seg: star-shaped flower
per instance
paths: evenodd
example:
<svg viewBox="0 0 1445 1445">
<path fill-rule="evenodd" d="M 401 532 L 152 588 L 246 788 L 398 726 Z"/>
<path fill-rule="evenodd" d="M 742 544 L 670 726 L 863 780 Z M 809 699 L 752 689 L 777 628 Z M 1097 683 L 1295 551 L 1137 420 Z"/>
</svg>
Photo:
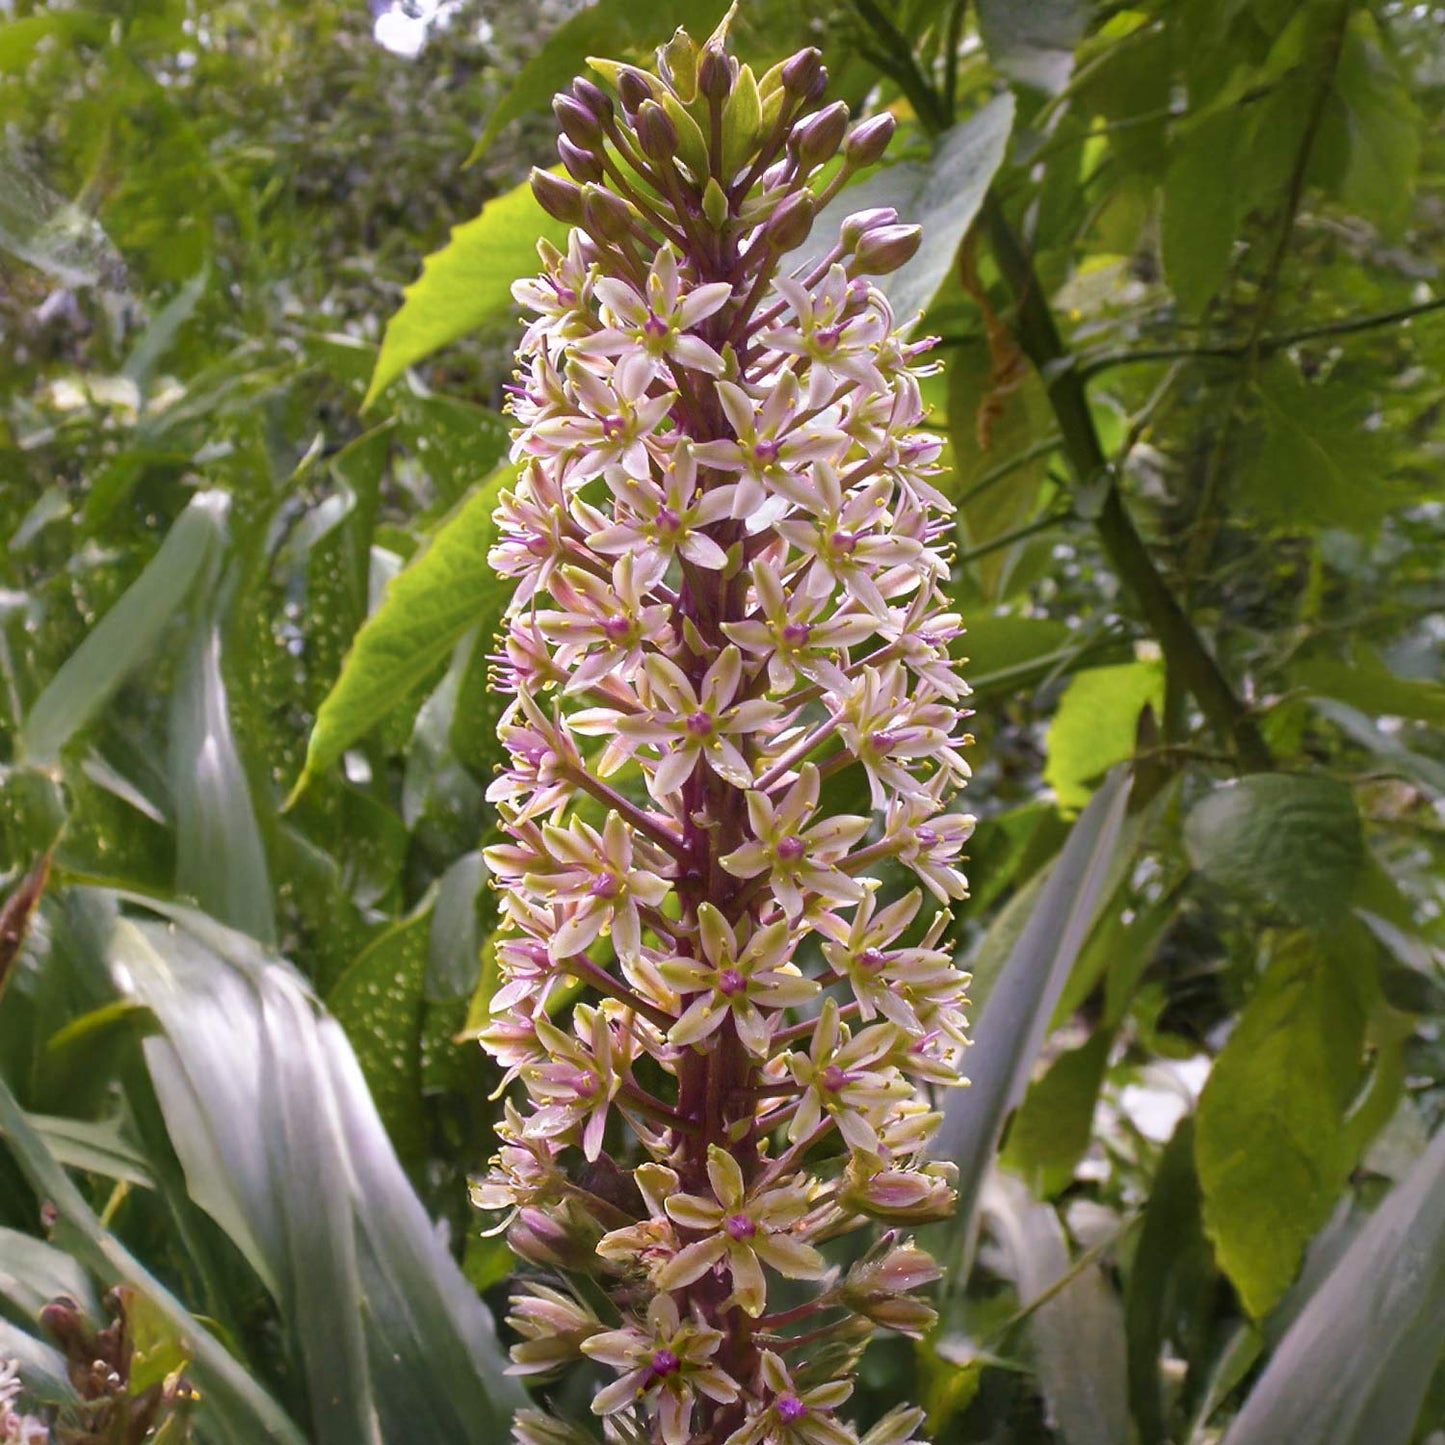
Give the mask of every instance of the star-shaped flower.
<svg viewBox="0 0 1445 1445">
<path fill-rule="evenodd" d="M 761 1190 L 749 1192 L 737 1162 L 715 1144 L 708 1149 L 707 1173 L 714 1197 L 675 1193 L 664 1201 L 668 1216 L 679 1226 L 705 1236 L 686 1246 L 656 1273 L 653 1281 L 660 1290 L 677 1290 L 693 1282 L 716 1265 L 725 1264 L 732 1283 L 732 1299 L 754 1318 L 762 1313 L 766 1302 L 764 1263 L 789 1279 L 819 1279 L 827 1270 L 823 1256 L 800 1237 L 798 1225 L 811 1207 L 811 1188 L 798 1175 Z"/>
</svg>

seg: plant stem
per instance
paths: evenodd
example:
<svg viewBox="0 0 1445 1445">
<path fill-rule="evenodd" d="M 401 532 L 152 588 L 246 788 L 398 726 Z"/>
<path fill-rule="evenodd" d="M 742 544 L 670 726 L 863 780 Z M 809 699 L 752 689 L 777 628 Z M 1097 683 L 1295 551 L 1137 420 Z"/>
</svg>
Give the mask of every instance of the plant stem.
<svg viewBox="0 0 1445 1445">
<path fill-rule="evenodd" d="M 1080 490 L 1079 511 L 1088 513 L 1087 501 L 1095 502 L 1094 525 L 1112 565 L 1139 603 L 1166 656 L 1167 662 L 1195 698 L 1213 730 L 1233 748 L 1247 771 L 1268 770 L 1273 760 L 1252 716 L 1234 692 L 1202 638 L 1164 580 L 1126 508 L 1095 428 L 1082 378 L 1073 366 L 1030 260 L 994 196 L 985 200 L 982 216 L 999 268 L 1015 302 L 1017 340 L 1043 381 L 1058 424 L 1062 447 Z"/>
</svg>

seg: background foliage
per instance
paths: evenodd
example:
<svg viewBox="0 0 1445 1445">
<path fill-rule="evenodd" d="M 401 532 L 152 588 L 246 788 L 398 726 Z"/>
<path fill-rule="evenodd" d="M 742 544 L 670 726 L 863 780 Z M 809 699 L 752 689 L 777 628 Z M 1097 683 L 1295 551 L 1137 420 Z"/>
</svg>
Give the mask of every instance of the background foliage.
<svg viewBox="0 0 1445 1445">
<path fill-rule="evenodd" d="M 840 97 L 904 121 L 890 165 L 846 194 L 843 210 L 890 202 L 929 227 L 925 251 L 895 282 L 942 338 L 934 415 L 949 439 L 960 525 L 954 579 L 976 693 L 974 893 L 956 944 L 975 974 L 974 1087 L 952 1102 L 940 1146 L 960 1161 L 967 1209 L 934 1243 L 952 1261 L 940 1331 L 925 1347 L 883 1338 L 864 1361 L 863 1410 L 877 1415 L 909 1375 L 940 1440 L 1411 1442 L 1445 1426 L 1445 1093 L 1442 848 L 1445 499 L 1442 488 L 1445 9 L 1353 0 L 746 1 L 735 24 L 738 49 L 761 61 L 818 43 Z M 134 1392 L 186 1361 L 202 1440 L 493 1441 L 521 1391 L 504 1381 L 489 1309 L 512 1262 L 469 1213 L 464 1180 L 489 1154 L 495 1078 L 465 1034 L 485 1008 L 491 901 L 480 859 L 497 739 L 485 659 L 505 593 L 485 569 L 512 321 L 507 287 L 550 225 L 517 182 L 551 151 L 547 99 L 591 54 L 650 50 L 680 22 L 705 33 L 724 7 L 696 0 L 451 6 L 413 59 L 386 52 L 360 6 L 139 1 L 0 8 L 0 863 L 13 890 L 47 851 L 54 871 L 17 954 L 23 896 L 0 930 L 10 969 L 0 1017 L 0 1353 L 19 1357 L 37 1397 L 78 1408 L 37 1315 L 59 1293 L 102 1322 L 102 1290 L 119 1284 L 142 1351 Z"/>
</svg>

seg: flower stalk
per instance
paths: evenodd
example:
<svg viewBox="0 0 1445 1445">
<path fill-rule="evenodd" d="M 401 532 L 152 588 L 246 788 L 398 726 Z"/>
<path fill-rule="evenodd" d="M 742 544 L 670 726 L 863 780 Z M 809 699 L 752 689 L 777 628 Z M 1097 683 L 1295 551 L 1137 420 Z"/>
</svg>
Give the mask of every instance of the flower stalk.
<svg viewBox="0 0 1445 1445">
<path fill-rule="evenodd" d="M 489 791 L 508 839 L 486 855 L 503 900 L 499 986 L 482 1040 L 527 1097 L 507 1110 L 500 1151 L 473 1192 L 481 1209 L 509 1211 L 511 1246 L 542 1273 L 513 1299 L 516 1370 L 543 1378 L 584 1360 L 605 1372 L 595 1405 L 611 1440 L 669 1445 L 852 1445 L 849 1373 L 874 1327 L 926 1333 L 932 1262 L 897 1229 L 947 1215 L 953 1199 L 949 1170 L 923 1157 L 936 1122 L 932 1090 L 961 1081 L 966 980 L 942 945 L 972 819 L 951 809 L 966 776 L 965 687 L 951 651 L 962 625 L 946 603 L 948 503 L 933 483 L 941 446 L 922 425 L 928 339 L 911 340 L 873 280 L 908 262 L 920 235 L 888 209 L 852 214 L 809 262 L 796 259 L 828 198 L 887 145 L 889 116 L 850 125 L 815 51 L 806 49 L 759 77 L 727 53 L 725 27 L 700 47 L 681 31 L 660 51 L 656 72 L 604 61 L 556 102 L 564 175 L 534 173 L 539 203 L 573 228 L 565 252 L 542 244 L 543 273 L 514 289 L 529 314 L 511 401 L 518 480 L 498 507 L 493 566 L 518 582 L 496 680 L 512 697 L 500 732 L 510 763 Z M 846 1273 L 821 1247 L 875 1220 L 890 1228 Z M 523 1443 L 588 1438 L 565 1421 L 526 1411 L 515 1427 Z M 905 1445 L 921 1416 L 902 1409 L 865 1435 L 865 1445 Z"/>
</svg>

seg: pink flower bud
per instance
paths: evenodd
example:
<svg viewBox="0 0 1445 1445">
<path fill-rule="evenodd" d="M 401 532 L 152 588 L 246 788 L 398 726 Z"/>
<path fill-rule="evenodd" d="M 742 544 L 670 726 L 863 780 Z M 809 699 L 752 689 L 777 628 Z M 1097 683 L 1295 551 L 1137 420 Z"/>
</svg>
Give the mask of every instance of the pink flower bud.
<svg viewBox="0 0 1445 1445">
<path fill-rule="evenodd" d="M 851 275 L 884 275 L 896 270 L 908 262 L 918 251 L 922 237 L 921 228 L 915 225 L 885 225 L 868 230 L 859 240 L 849 268 Z"/>
<path fill-rule="evenodd" d="M 861 121 L 851 129 L 843 143 L 845 161 L 850 167 L 860 168 L 874 163 L 881 158 L 895 130 L 895 120 L 891 113 L 885 111 Z"/>
<path fill-rule="evenodd" d="M 544 211 L 555 219 L 569 225 L 579 224 L 582 219 L 582 191 L 577 185 L 540 168 L 533 168 L 530 177 L 530 183 L 534 195 Z"/>
<path fill-rule="evenodd" d="M 788 145 L 798 162 L 800 169 L 806 172 L 828 160 L 837 150 L 845 134 L 849 114 L 847 105 L 839 100 L 795 125 L 789 136 Z"/>
<path fill-rule="evenodd" d="M 850 1163 L 844 1187 L 840 1192 L 839 1202 L 843 1207 L 884 1222 L 917 1224 L 948 1218 L 957 1200 L 953 1182 L 956 1172 L 950 1165 L 932 1164 L 916 1170 L 884 1169 L 870 1173 Z"/>
</svg>

